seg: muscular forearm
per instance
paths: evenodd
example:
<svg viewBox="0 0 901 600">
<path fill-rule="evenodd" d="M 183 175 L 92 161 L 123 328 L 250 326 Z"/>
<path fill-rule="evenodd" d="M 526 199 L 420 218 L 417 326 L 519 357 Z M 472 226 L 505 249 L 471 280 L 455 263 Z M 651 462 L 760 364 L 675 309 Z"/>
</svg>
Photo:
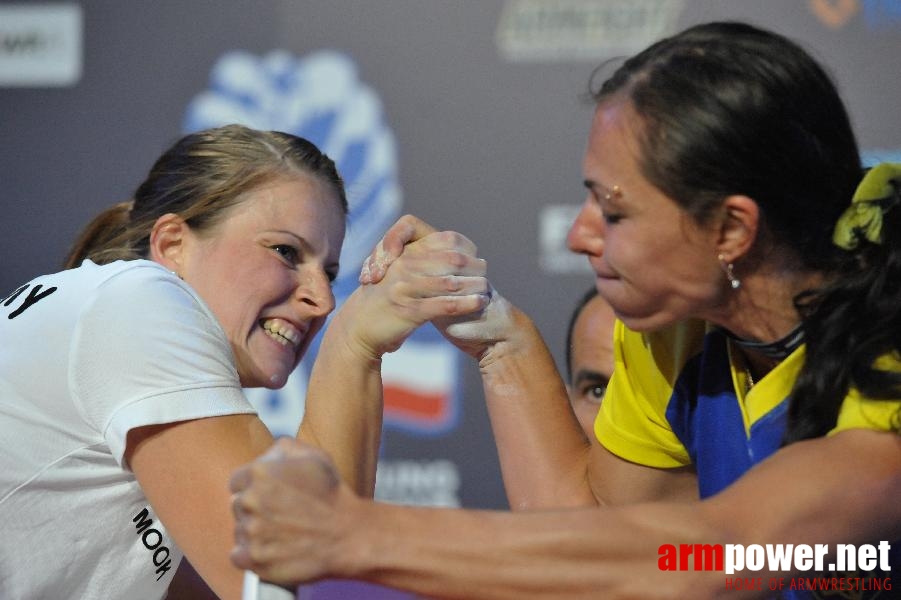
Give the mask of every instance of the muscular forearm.
<svg viewBox="0 0 901 600">
<path fill-rule="evenodd" d="M 570 407 L 565 388 L 549 351 L 535 326 L 527 316 L 514 308 L 510 311 L 516 324 L 516 337 L 495 344 L 480 360 L 484 391 L 499 455 L 508 498 L 513 509 L 586 505 L 597 504 L 586 480 L 589 446 Z"/>
<path fill-rule="evenodd" d="M 514 513 L 413 509 L 377 504 L 366 504 L 360 516 L 367 524 L 350 537 L 358 544 L 355 549 L 347 548 L 339 554 L 356 559 L 341 575 L 363 579 L 447 600 L 521 600 L 609 598 L 712 598 L 723 585 L 722 573 L 660 571 L 657 561 L 659 545 L 673 543 L 717 543 L 713 533 L 703 526 L 696 505 L 645 505 L 622 509 L 579 509 L 567 511 Z"/>
<path fill-rule="evenodd" d="M 704 501 L 688 503 L 665 502 L 637 504 L 629 507 L 510 513 L 409 509 L 353 500 L 340 508 L 368 526 L 355 526 L 343 537 L 348 547 L 339 554 L 352 558 L 343 574 L 448 599 L 630 598 L 682 598 L 735 597 L 723 571 L 661 570 L 658 564 L 661 545 L 791 544 L 824 545 L 873 543 L 901 537 L 901 511 L 896 498 L 901 485 L 901 440 L 893 434 L 853 431 L 831 438 L 801 443 L 786 448 L 719 495 Z M 734 577 L 792 576 L 796 571 L 778 573 L 765 569 L 751 573 L 734 573 Z M 829 471 L 815 469 L 826 458 Z"/>
<path fill-rule="evenodd" d="M 383 394 L 380 359 L 371 357 L 366 349 L 357 348 L 349 337 L 346 320 L 350 313 L 342 311 L 337 314 L 325 334 L 309 380 L 304 416 L 297 438 L 322 448 L 332 457 L 341 476 L 358 494 L 371 497 L 373 493 L 382 422 Z M 353 295 L 347 302 L 354 301 Z"/>
</svg>

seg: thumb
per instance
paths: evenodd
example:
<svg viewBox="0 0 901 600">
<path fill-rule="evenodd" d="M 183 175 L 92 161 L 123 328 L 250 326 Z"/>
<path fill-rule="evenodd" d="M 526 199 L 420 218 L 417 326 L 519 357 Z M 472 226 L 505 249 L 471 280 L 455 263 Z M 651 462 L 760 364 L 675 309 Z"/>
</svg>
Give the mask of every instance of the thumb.
<svg viewBox="0 0 901 600">
<path fill-rule="evenodd" d="M 374 250 L 364 262 L 359 279 L 360 284 L 377 283 L 383 278 L 389 265 L 403 253 L 404 246 L 437 231 L 435 228 L 418 218 L 410 214 L 402 216 L 387 230 Z"/>
</svg>

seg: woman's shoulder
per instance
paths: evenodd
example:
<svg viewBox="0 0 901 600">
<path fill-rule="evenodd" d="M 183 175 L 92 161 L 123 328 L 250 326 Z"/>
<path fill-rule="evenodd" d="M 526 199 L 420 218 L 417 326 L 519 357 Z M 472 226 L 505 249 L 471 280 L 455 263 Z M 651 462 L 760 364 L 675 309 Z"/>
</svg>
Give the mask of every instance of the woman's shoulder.
<svg viewBox="0 0 901 600">
<path fill-rule="evenodd" d="M 167 295 L 193 295 L 193 290 L 173 273 L 158 263 L 150 260 L 139 259 L 135 260 L 123 260 L 101 265 L 96 265 L 87 261 L 77 269 L 84 269 L 84 277 L 91 279 L 100 294 L 106 295 L 111 294 L 128 296 L 137 302 L 141 297 Z"/>
<path fill-rule="evenodd" d="M 78 269 L 84 269 L 83 277 L 91 281 L 85 286 L 85 313 L 102 314 L 104 319 L 113 319 L 118 313 L 126 319 L 153 320 L 166 317 L 192 321 L 198 317 L 205 321 L 216 321 L 208 307 L 192 288 L 175 274 L 156 262 L 140 260 L 118 261 L 102 265 L 83 263 Z"/>
<path fill-rule="evenodd" d="M 89 260 L 84 261 L 75 271 L 80 271 L 87 277 L 92 277 L 102 282 L 112 281 L 122 279 L 141 279 L 156 280 L 177 279 L 176 275 L 158 263 L 145 259 L 136 259 L 134 260 L 119 260 L 112 262 L 98 265 Z"/>
<path fill-rule="evenodd" d="M 77 267 L 36 278 L 35 283 L 58 284 L 79 288 L 83 292 L 91 288 L 108 287 L 115 287 L 124 283 L 132 284 L 139 281 L 166 280 L 177 280 L 176 276 L 161 265 L 153 261 L 144 259 L 126 260 L 120 260 L 103 264 L 97 264 L 87 259 Z"/>
</svg>

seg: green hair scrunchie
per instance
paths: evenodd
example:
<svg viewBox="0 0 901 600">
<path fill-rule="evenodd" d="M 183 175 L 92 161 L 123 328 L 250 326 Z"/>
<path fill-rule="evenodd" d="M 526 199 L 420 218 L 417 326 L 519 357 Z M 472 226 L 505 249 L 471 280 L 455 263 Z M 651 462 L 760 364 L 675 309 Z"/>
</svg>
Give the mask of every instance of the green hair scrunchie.
<svg viewBox="0 0 901 600">
<path fill-rule="evenodd" d="M 856 190 L 850 205 L 843 213 L 836 223 L 833 234 L 833 244 L 847 250 L 853 250 L 858 246 L 860 239 L 864 238 L 875 244 L 882 243 L 882 230 L 883 214 L 894 206 L 896 202 L 892 180 L 897 180 L 901 185 L 901 163 L 882 163 L 868 170 Z"/>
</svg>

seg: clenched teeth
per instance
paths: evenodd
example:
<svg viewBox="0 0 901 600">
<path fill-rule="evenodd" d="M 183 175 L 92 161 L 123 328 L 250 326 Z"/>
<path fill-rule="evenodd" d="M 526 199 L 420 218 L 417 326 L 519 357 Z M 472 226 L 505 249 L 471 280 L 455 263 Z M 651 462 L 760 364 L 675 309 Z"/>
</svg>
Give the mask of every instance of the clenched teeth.
<svg viewBox="0 0 901 600">
<path fill-rule="evenodd" d="M 286 321 L 276 318 L 271 318 L 261 322 L 262 327 L 271 338 L 286 346 L 290 344 L 295 347 L 299 346 L 302 338 L 301 334 L 296 328 Z"/>
</svg>

